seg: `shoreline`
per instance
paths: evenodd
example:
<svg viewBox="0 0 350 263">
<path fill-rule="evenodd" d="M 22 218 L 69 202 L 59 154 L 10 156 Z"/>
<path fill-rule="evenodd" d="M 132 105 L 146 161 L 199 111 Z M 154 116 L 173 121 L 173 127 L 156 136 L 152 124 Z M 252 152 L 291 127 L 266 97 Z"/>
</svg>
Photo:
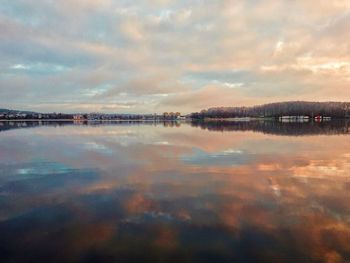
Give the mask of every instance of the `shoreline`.
<svg viewBox="0 0 350 263">
<path fill-rule="evenodd" d="M 25 121 L 40 122 L 48 121 L 49 122 L 122 122 L 133 121 L 137 121 L 141 122 L 141 121 L 145 122 L 145 121 L 149 122 L 162 121 L 160 122 L 169 121 L 173 122 L 178 121 L 186 121 L 184 120 L 167 120 L 157 119 L 151 120 L 153 119 L 145 120 L 141 119 L 117 120 L 107 120 L 109 119 L 101 120 L 83 120 L 63 119 L 8 119 L 6 120 L 0 120 L 0 122 L 21 122 Z"/>
<path fill-rule="evenodd" d="M 122 120 L 114 119 L 93 120 L 85 119 L 81 120 L 65 119 L 0 119 L 0 122 L 73 122 L 77 123 L 90 122 L 183 122 L 192 121 L 215 122 L 239 122 L 262 121 L 271 121 L 284 122 L 277 118 L 271 117 L 265 117 L 267 118 L 259 117 L 241 117 L 239 118 L 206 118 L 200 119 L 196 118 L 176 119 L 173 120 L 169 119 L 120 119 Z M 326 121 L 343 120 L 350 120 L 350 118 L 343 117 L 345 118 L 334 118 Z M 315 120 L 311 119 L 304 120 L 303 122 L 311 122 Z M 294 121 L 297 122 L 299 121 Z"/>
</svg>

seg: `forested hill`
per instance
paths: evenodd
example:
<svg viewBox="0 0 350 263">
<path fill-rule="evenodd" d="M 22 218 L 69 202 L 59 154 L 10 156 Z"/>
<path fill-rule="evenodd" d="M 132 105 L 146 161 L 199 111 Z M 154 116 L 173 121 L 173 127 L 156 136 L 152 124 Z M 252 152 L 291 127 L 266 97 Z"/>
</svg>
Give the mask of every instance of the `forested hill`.
<svg viewBox="0 0 350 263">
<path fill-rule="evenodd" d="M 8 113 L 14 114 L 19 113 L 32 114 L 36 112 L 28 111 L 24 111 L 9 109 L 0 108 L 0 114 L 4 114 L 5 113 L 10 114 Z"/>
<path fill-rule="evenodd" d="M 338 118 L 350 117 L 350 102 L 317 102 L 295 101 L 288 102 L 281 102 L 249 107 L 217 107 L 190 114 L 192 118 L 223 118 L 246 117 L 269 117 L 292 116 L 309 116 L 311 117 L 320 115 Z"/>
</svg>

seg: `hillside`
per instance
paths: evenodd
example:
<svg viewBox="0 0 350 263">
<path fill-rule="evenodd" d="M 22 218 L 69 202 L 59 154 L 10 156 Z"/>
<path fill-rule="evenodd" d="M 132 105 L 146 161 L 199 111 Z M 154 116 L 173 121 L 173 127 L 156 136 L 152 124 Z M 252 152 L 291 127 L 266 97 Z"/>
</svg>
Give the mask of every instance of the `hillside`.
<svg viewBox="0 0 350 263">
<path fill-rule="evenodd" d="M 18 113 L 30 114 L 34 114 L 37 112 L 29 111 L 23 111 L 10 109 L 0 108 L 0 114 L 9 113 L 15 114 Z"/>
<path fill-rule="evenodd" d="M 219 107 L 211 108 L 190 114 L 192 118 L 223 118 L 246 117 L 269 117 L 292 116 L 309 116 L 311 117 L 319 115 L 340 118 L 349 117 L 350 111 L 350 102 L 318 102 L 296 101 L 290 101 L 284 102 L 273 103 L 249 107 Z"/>
</svg>

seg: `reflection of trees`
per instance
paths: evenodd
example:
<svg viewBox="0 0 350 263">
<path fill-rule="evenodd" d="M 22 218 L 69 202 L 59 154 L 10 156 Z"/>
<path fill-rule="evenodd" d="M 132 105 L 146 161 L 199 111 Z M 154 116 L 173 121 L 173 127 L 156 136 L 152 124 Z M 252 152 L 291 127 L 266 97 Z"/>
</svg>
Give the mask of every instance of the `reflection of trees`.
<svg viewBox="0 0 350 263">
<path fill-rule="evenodd" d="M 87 126 L 97 126 L 102 125 L 106 126 L 110 125 L 111 126 L 115 125 L 122 126 L 131 126 L 129 125 L 135 126 L 140 125 L 144 126 L 145 125 L 152 126 L 161 125 L 165 127 L 180 127 L 181 123 L 176 121 L 165 121 L 161 120 L 147 121 L 107 121 L 82 121 L 77 121 L 0 121 L 0 132 L 13 129 L 28 128 L 32 128 L 41 126 L 45 126 L 56 127 L 69 125 L 82 126 L 86 125 Z"/>
<path fill-rule="evenodd" d="M 46 121 L 0 121 L 0 131 L 4 131 L 13 129 L 28 128 L 32 128 L 47 125 L 55 127 L 62 126 L 75 123 L 72 121 Z"/>
<path fill-rule="evenodd" d="M 180 127 L 181 125 L 181 123 L 177 121 L 163 121 L 163 126 L 166 127 Z"/>
<path fill-rule="evenodd" d="M 285 123 L 273 121 L 251 121 L 243 122 L 221 121 L 207 121 L 195 120 L 190 123 L 194 127 L 198 127 L 212 131 L 252 131 L 270 134 L 295 136 L 308 135 L 316 135 L 327 134 L 331 135 L 342 134 L 350 134 L 350 120 L 339 120 L 327 122 L 317 123 L 310 122 L 306 123 Z M 0 132 L 13 129 L 28 128 L 32 128 L 42 126 L 56 127 L 69 125 L 80 126 L 116 126 L 155 126 L 160 125 L 164 127 L 175 128 L 181 126 L 182 122 L 170 121 L 80 121 L 76 122 L 72 121 L 0 121 Z"/>
<path fill-rule="evenodd" d="M 350 134 L 350 123 L 347 119 L 327 122 L 317 123 L 310 122 L 306 123 L 285 123 L 273 121 L 257 121 L 241 122 L 219 121 L 192 121 L 191 126 L 198 127 L 212 131 L 249 131 L 260 132 L 268 134 L 285 135 L 293 136 L 310 135 L 319 135 L 326 134 L 330 135 L 343 134 Z"/>
</svg>

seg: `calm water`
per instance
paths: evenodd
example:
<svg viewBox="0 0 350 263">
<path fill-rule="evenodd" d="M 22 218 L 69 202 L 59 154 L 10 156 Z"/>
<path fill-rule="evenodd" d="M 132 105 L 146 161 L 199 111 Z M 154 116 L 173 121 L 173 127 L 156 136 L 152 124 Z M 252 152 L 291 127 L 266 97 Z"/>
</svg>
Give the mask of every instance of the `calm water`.
<svg viewBox="0 0 350 263">
<path fill-rule="evenodd" d="M 0 262 L 7 262 L 326 262 L 350 262 L 350 126 L 347 122 L 309 124 L 261 122 L 249 123 L 110 123 L 85 125 L 68 123 L 0 122 Z"/>
</svg>

